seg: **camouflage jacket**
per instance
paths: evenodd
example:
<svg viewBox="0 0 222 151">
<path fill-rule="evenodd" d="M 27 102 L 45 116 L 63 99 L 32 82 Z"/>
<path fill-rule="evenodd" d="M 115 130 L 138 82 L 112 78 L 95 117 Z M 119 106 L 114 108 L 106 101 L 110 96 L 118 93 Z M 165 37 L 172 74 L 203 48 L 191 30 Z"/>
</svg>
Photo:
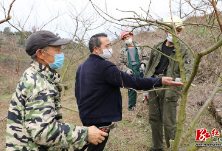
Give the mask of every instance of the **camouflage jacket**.
<svg viewBox="0 0 222 151">
<path fill-rule="evenodd" d="M 122 48 L 120 51 L 119 60 L 119 64 L 120 70 L 124 71 L 125 73 L 129 68 L 129 63 L 127 54 L 126 47 Z M 146 65 L 149 59 L 147 52 L 144 49 L 144 47 L 137 47 L 138 51 L 138 52 L 140 63 L 144 63 Z M 137 45 L 140 46 L 140 44 Z"/>
<path fill-rule="evenodd" d="M 61 87 L 59 81 L 61 76 L 54 70 L 52 70 L 33 60 L 30 67 L 26 70 L 18 83 L 17 87 L 14 93 L 9 107 L 7 124 L 6 141 L 6 151 L 10 151 L 14 150 L 21 151 L 44 151 L 49 150 L 58 151 L 78 148 L 82 148 L 86 143 L 88 136 L 88 128 L 80 126 L 76 126 L 71 124 L 61 123 L 62 115 L 60 111 L 61 107 L 61 103 L 60 98 Z"/>
</svg>

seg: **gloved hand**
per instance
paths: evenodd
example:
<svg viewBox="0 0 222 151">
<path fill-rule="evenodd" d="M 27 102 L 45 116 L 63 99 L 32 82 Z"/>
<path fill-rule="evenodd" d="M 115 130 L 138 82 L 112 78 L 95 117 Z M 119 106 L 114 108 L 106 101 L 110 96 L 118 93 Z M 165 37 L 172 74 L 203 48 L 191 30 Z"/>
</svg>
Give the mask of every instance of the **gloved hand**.
<svg viewBox="0 0 222 151">
<path fill-rule="evenodd" d="M 142 74 L 145 70 L 145 68 L 144 64 L 141 64 L 140 68 L 139 69 Z"/>
<path fill-rule="evenodd" d="M 133 75 L 133 71 L 130 69 L 129 68 L 126 72 L 127 74 L 132 75 Z"/>
</svg>

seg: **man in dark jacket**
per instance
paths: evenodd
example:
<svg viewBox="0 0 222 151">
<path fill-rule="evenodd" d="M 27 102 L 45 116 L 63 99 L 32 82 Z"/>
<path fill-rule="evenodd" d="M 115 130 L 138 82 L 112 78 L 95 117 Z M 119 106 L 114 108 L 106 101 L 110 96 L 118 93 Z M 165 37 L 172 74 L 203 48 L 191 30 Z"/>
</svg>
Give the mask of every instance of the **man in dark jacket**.
<svg viewBox="0 0 222 151">
<path fill-rule="evenodd" d="M 82 64 L 79 67 L 76 74 L 75 93 L 77 100 L 80 118 L 84 126 L 88 126 L 95 125 L 96 127 L 107 126 L 114 122 L 122 120 L 122 100 L 121 96 L 120 87 L 124 88 L 131 88 L 139 90 L 145 90 L 164 85 L 169 85 L 180 86 L 184 84 L 172 81 L 172 78 L 168 77 L 158 78 L 145 78 L 133 77 L 117 68 L 116 65 L 109 61 L 104 60 L 112 57 L 112 51 L 111 44 L 106 34 L 102 33 L 94 35 L 90 39 L 89 44 L 89 48 L 91 53 L 86 61 Z M 97 145 L 89 144 L 88 151 L 101 151 L 103 150 L 108 139 L 108 137 L 106 137 L 105 141 Z"/>
</svg>

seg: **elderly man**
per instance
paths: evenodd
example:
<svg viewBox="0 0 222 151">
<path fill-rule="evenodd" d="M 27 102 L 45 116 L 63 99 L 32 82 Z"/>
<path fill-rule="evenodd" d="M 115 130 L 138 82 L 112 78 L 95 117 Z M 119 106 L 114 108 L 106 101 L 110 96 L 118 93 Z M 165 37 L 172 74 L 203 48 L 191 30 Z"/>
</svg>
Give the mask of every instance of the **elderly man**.
<svg viewBox="0 0 222 151">
<path fill-rule="evenodd" d="M 121 39 L 124 40 L 125 44 L 125 48 L 124 48 L 120 50 L 119 61 L 119 65 L 121 70 L 135 77 L 143 77 L 143 74 L 145 70 L 145 67 L 147 63 L 149 58 L 147 53 L 145 52 L 143 48 L 137 47 L 136 43 L 133 40 L 133 33 L 128 30 L 126 30 L 121 33 Z M 131 89 L 129 89 L 128 92 L 128 100 L 129 98 L 128 109 L 129 111 L 133 110 L 136 104 L 137 94 L 137 92 Z"/>
<path fill-rule="evenodd" d="M 170 145 L 169 139 L 174 140 L 177 127 L 176 118 L 176 111 L 177 103 L 179 96 L 176 92 L 169 90 L 153 91 L 149 93 L 149 121 L 151 125 L 152 133 L 152 146 L 151 151 L 159 151 L 163 150 L 163 128 L 164 126 L 165 138 L 168 149 Z M 180 71 L 178 63 L 171 60 L 157 52 L 153 50 L 151 52 L 150 59 L 148 63 L 144 77 L 149 77 L 151 76 L 155 78 L 167 76 L 174 78 L 180 78 Z M 163 41 L 156 44 L 154 48 L 175 59 L 176 59 L 176 55 L 173 41 L 172 34 L 166 32 L 167 36 L 167 39 Z M 184 67 L 186 71 L 186 78 L 189 78 L 192 71 L 193 62 L 193 58 L 192 54 L 188 48 L 184 44 L 179 41 L 180 49 L 183 61 L 184 61 Z M 182 20 L 178 17 L 174 17 L 173 20 L 176 28 L 177 36 L 181 34 L 183 28 L 182 24 Z M 171 18 L 168 18 L 165 22 L 171 25 L 172 21 Z M 182 89 L 179 87 L 173 88 L 179 91 Z"/>
<path fill-rule="evenodd" d="M 109 126 L 113 122 L 120 121 L 122 118 L 122 99 L 120 89 L 120 87 L 131 88 L 140 90 L 145 89 L 151 89 L 151 88 L 163 85 L 175 85 L 180 86 L 184 84 L 177 82 L 173 82 L 172 78 L 168 77 L 158 78 L 145 78 L 133 77 L 117 68 L 116 65 L 109 61 L 104 60 L 112 57 L 112 51 L 111 44 L 105 33 L 101 33 L 95 35 L 90 38 L 89 44 L 89 48 L 91 53 L 86 61 L 80 65 L 78 69 L 76 74 L 75 93 L 77 100 L 79 111 L 80 118 L 84 126 L 89 126 L 94 125 L 98 127 Z M 108 139 L 108 137 L 106 137 L 105 141 L 97 145 L 89 144 L 88 151 L 101 151 L 103 150 Z"/>
<path fill-rule="evenodd" d="M 62 151 L 70 149 L 80 149 L 85 145 L 87 141 L 96 144 L 101 143 L 108 134 L 99 130 L 94 126 L 90 127 L 78 126 L 61 122 L 62 118 L 62 115 L 60 111 L 61 107 L 61 102 L 60 98 L 61 86 L 59 82 L 60 76 L 55 70 L 62 66 L 64 59 L 64 55 L 61 51 L 61 45 L 66 45 L 72 40 L 62 40 L 52 33 L 48 31 L 39 31 L 32 34 L 26 41 L 26 51 L 28 55 L 32 57 L 31 67 L 26 70 L 18 83 L 17 87 L 11 101 L 8 113 L 6 140 L 6 151 L 29 151 L 33 150 L 40 151 L 47 151 L 51 150 L 56 151 Z"/>
</svg>

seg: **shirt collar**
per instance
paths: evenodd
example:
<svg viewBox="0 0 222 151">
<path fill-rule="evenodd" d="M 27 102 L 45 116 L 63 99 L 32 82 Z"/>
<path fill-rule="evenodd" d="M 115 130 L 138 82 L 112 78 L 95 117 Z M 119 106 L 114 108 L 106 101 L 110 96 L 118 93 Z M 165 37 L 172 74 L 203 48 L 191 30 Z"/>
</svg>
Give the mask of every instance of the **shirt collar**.
<svg viewBox="0 0 222 151">
<path fill-rule="evenodd" d="M 32 62 L 31 60 L 31 64 L 30 62 L 32 68 L 38 72 L 42 78 L 44 78 L 48 81 L 52 82 L 53 83 L 59 83 L 60 79 L 60 76 L 56 71 L 49 68 L 48 68 L 42 64 L 38 62 L 33 60 Z"/>
</svg>

